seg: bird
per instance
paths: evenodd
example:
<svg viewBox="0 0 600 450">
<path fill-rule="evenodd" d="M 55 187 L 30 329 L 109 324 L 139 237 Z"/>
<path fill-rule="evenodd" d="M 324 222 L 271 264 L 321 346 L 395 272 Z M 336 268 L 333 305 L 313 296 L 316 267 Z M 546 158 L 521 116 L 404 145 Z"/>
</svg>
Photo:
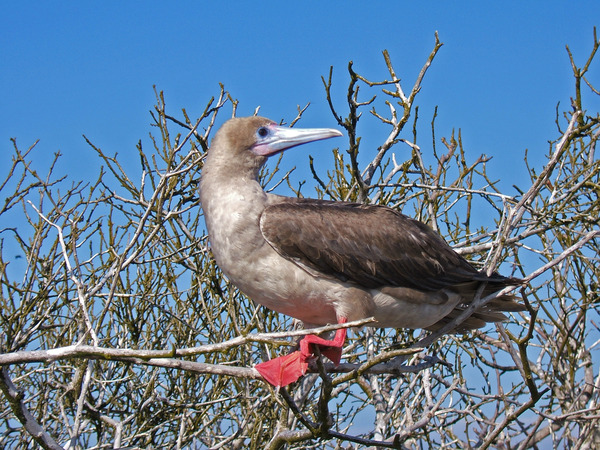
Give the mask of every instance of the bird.
<svg viewBox="0 0 600 450">
<path fill-rule="evenodd" d="M 507 287 L 521 285 L 521 280 L 494 273 L 490 275 L 478 270 L 450 247 L 442 237 L 427 225 L 386 206 L 283 196 L 265 192 L 259 181 L 259 174 L 269 157 L 301 144 L 342 136 L 340 131 L 330 128 L 295 128 L 282 126 L 267 118 L 253 116 L 231 118 L 222 125 L 213 138 L 201 170 L 200 199 L 212 254 L 221 270 L 238 289 L 253 301 L 270 309 L 302 321 L 307 328 L 374 317 L 377 327 L 437 330 L 455 318 L 472 302 L 478 290 L 481 296 L 493 294 Z M 336 365 L 340 363 L 346 332 L 345 328 L 337 330 L 332 340 L 308 334 L 299 342 L 299 350 L 254 366 L 265 380 L 275 386 L 286 386 L 303 376 L 316 352 L 315 346 Z M 514 295 L 504 294 L 494 298 L 460 324 L 457 332 L 483 327 L 486 323 L 506 320 L 503 312 L 524 310 Z"/>
</svg>

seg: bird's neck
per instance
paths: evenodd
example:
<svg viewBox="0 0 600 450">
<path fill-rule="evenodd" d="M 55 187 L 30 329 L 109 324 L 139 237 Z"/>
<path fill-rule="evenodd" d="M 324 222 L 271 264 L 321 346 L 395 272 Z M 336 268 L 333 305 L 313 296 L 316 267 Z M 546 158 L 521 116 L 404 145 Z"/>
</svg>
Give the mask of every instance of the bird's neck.
<svg viewBox="0 0 600 450">
<path fill-rule="evenodd" d="M 200 198 L 205 215 L 209 216 L 218 210 L 227 210 L 233 214 L 239 214 L 243 212 L 256 211 L 258 215 L 262 212 L 267 201 L 267 195 L 256 180 L 240 179 L 234 179 L 222 180 L 218 183 L 211 183 L 203 177 L 200 186 Z"/>
<path fill-rule="evenodd" d="M 241 171 L 231 167 L 231 165 L 219 164 L 220 161 L 212 161 L 208 158 L 203 168 L 200 185 L 200 198 L 207 223 L 217 211 L 223 216 L 223 209 L 234 215 L 247 214 L 253 211 L 260 214 L 263 210 L 267 195 L 258 182 L 256 174 L 249 170 Z"/>
<path fill-rule="evenodd" d="M 268 201 L 268 197 L 256 179 L 240 176 L 231 176 L 231 174 L 217 168 L 209 166 L 207 171 L 204 166 L 200 186 L 200 198 L 212 250 L 217 261 L 226 273 L 234 269 L 228 270 L 235 261 L 229 261 L 233 254 L 236 258 L 243 260 L 246 255 L 240 254 L 256 251 L 256 246 L 264 243 L 260 230 L 259 219 Z"/>
</svg>

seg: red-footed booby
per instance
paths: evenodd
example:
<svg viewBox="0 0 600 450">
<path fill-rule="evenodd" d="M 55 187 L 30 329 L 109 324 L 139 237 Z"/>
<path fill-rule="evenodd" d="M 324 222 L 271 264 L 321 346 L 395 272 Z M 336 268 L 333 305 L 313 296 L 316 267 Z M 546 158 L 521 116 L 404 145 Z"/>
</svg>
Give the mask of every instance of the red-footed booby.
<svg viewBox="0 0 600 450">
<path fill-rule="evenodd" d="M 215 135 L 202 169 L 200 195 L 212 252 L 221 270 L 245 295 L 265 307 L 301 320 L 309 327 L 375 317 L 378 327 L 438 329 L 462 312 L 473 299 L 478 288 L 483 287 L 482 295 L 492 294 L 506 287 L 521 284 L 520 280 L 495 274 L 489 276 L 477 270 L 456 252 L 436 233 L 426 225 L 387 207 L 321 200 L 293 198 L 266 193 L 258 182 L 259 171 L 270 156 L 297 145 L 343 135 L 335 129 L 298 129 L 279 126 L 271 120 L 262 117 L 230 118 Z M 346 333 L 342 328 L 331 341 L 314 335 L 306 336 L 300 343 L 300 350 L 255 366 L 263 377 L 274 386 L 286 386 L 305 373 L 315 345 L 335 364 L 339 364 Z M 503 312 L 523 310 L 510 294 L 494 299 L 461 323 L 459 331 L 481 327 L 486 323 L 505 320 Z"/>
</svg>

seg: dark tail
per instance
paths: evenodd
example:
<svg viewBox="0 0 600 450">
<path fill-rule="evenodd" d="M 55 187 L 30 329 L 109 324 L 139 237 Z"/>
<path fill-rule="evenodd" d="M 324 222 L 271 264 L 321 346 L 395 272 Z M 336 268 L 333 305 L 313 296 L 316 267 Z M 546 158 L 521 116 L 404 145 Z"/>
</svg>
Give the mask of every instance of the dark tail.
<svg viewBox="0 0 600 450">
<path fill-rule="evenodd" d="M 465 310 L 469 307 L 482 283 L 486 283 L 481 297 L 485 297 L 501 290 L 506 287 L 513 286 L 520 286 L 524 284 L 523 280 L 516 278 L 504 277 L 496 273 L 489 277 L 482 274 L 482 279 L 472 282 L 459 285 L 455 287 L 457 292 L 460 293 L 465 301 L 459 304 L 449 314 L 439 321 L 428 327 L 427 330 L 435 331 L 441 328 L 455 319 Z M 470 316 L 450 331 L 450 333 L 463 333 L 475 329 L 484 327 L 487 323 L 494 322 L 500 322 L 506 320 L 507 318 L 504 312 L 516 312 L 526 310 L 525 306 L 519 302 L 520 298 L 511 293 L 495 298 L 488 302 L 482 307 L 478 309 Z"/>
</svg>

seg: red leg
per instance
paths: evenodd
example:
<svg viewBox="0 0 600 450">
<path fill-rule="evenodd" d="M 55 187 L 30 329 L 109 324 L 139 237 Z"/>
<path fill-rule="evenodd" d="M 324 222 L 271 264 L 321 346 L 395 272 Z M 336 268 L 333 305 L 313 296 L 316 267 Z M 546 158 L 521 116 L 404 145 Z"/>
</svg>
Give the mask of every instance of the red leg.
<svg viewBox="0 0 600 450">
<path fill-rule="evenodd" d="M 333 339 L 331 340 L 327 340 L 315 335 L 307 335 L 300 343 L 300 352 L 308 358 L 314 355 L 311 345 L 315 345 L 319 347 L 321 353 L 331 360 L 337 366 L 340 362 L 344 341 L 345 343 L 347 329 L 338 329 Z M 346 323 L 348 319 L 342 318 L 337 323 Z"/>
<path fill-rule="evenodd" d="M 315 335 L 308 335 L 300 341 L 300 350 L 284 356 L 279 357 L 257 365 L 255 367 L 267 382 L 275 386 L 285 386 L 297 380 L 306 373 L 308 366 L 308 360 L 314 356 L 313 345 L 318 345 L 322 354 L 331 360 L 335 365 L 339 364 L 341 358 L 343 345 L 346 337 L 346 329 L 338 329 L 332 340 L 327 340 Z M 337 323 L 347 323 L 347 318 L 340 318 Z"/>
</svg>

